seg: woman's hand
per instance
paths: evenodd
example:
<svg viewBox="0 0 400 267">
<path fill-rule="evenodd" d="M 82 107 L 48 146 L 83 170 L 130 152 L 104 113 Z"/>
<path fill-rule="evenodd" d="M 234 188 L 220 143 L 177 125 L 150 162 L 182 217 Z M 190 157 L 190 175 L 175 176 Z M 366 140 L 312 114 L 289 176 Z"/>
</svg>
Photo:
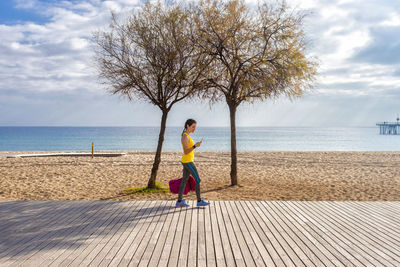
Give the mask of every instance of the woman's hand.
<svg viewBox="0 0 400 267">
<path fill-rule="evenodd" d="M 198 142 L 194 145 L 197 147 L 199 147 L 201 145 L 202 141 Z"/>
</svg>

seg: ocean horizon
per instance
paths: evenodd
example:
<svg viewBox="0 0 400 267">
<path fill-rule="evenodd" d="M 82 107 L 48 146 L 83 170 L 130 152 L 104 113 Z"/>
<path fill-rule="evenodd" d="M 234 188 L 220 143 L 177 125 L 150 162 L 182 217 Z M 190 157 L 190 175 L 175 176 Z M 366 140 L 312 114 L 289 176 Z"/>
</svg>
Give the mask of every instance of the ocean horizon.
<svg viewBox="0 0 400 267">
<path fill-rule="evenodd" d="M 121 127 L 109 126 L 89 126 L 85 127 L 71 126 L 0 126 L 0 151 L 7 151 L 90 151 L 92 141 L 96 150 L 156 150 L 159 132 L 159 127 L 135 126 L 125 126 Z M 237 127 L 236 133 L 237 137 L 237 151 L 400 151 L 400 135 L 379 135 L 379 127 Z M 197 127 L 195 132 L 190 135 L 196 143 L 203 137 L 203 142 L 199 150 L 230 151 L 230 127 Z M 180 137 L 183 127 L 167 127 L 164 139 L 163 150 L 181 150 Z"/>
</svg>

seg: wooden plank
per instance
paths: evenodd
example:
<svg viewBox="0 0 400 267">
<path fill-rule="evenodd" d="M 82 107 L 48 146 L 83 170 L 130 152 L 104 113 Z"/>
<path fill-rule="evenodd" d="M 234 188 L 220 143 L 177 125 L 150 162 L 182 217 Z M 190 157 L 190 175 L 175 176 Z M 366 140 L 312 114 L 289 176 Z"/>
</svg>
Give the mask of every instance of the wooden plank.
<svg viewBox="0 0 400 267">
<path fill-rule="evenodd" d="M 378 224 L 372 225 L 373 227 L 368 230 L 365 226 L 366 219 L 360 218 L 357 209 L 351 209 L 351 203 L 346 204 L 333 202 L 327 202 L 325 203 L 316 203 L 316 208 L 324 208 L 331 217 L 335 224 L 341 226 L 342 231 L 355 238 L 359 242 L 365 244 L 365 248 L 370 252 L 368 254 L 380 261 L 384 264 L 388 263 L 397 262 L 400 266 L 400 258 L 398 254 L 400 246 L 389 246 L 387 242 L 388 238 L 392 238 L 390 233 L 385 234 L 385 232 L 377 229 Z M 380 232 L 383 236 L 383 239 L 375 238 Z M 400 235 L 396 237 L 400 240 Z M 343 206 L 347 206 L 347 208 L 343 208 Z"/>
<path fill-rule="evenodd" d="M 333 262 L 335 266 L 350 266 L 354 264 L 346 258 L 343 254 L 348 253 L 333 241 L 329 239 L 329 232 L 322 231 L 309 222 L 307 218 L 301 213 L 296 212 L 290 205 L 286 205 L 288 201 L 281 201 L 276 204 L 285 206 L 285 211 L 284 216 L 289 217 L 296 218 L 296 221 L 298 221 L 298 228 L 301 229 L 311 235 L 317 242 L 321 244 L 320 247 L 321 251 Z M 265 208 L 269 209 L 274 205 L 269 205 L 264 201 L 259 203 L 265 207 Z M 297 202 L 290 202 L 295 204 Z"/>
<path fill-rule="evenodd" d="M 0 201 L 0 214 L 9 214 L 9 220 L 0 220 L 0 229 L 4 228 L 1 238 L 0 266 L 138 266 L 303 266 L 383 266 L 400 266 L 400 232 L 399 227 L 400 215 L 395 208 L 400 202 L 381 203 L 348 201 L 212 201 L 210 206 L 197 208 L 195 201 L 188 201 L 191 207 L 185 208 L 175 208 L 175 201 L 71 201 L 9 202 L 5 203 Z M 20 229 L 15 235 L 12 231 L 11 222 Z M 7 233 L 5 240 L 3 233 Z"/>
<path fill-rule="evenodd" d="M 359 228 L 362 232 L 367 231 L 369 237 L 378 240 L 386 244 L 390 250 L 390 247 L 395 248 L 396 252 L 398 247 L 400 247 L 400 233 L 397 226 L 393 225 L 391 221 L 380 220 L 379 216 L 374 215 L 374 210 L 370 209 L 370 214 L 361 212 L 358 206 L 351 203 L 346 203 L 340 202 L 330 207 L 336 210 L 340 208 L 346 211 L 346 215 L 357 214 L 357 218 L 359 219 L 360 223 L 353 226 Z M 400 220 L 400 216 L 391 215 L 395 219 Z M 355 216 L 349 216 L 352 218 Z"/>
<path fill-rule="evenodd" d="M 129 201 L 128 211 L 124 212 L 127 216 L 121 218 L 117 223 L 115 223 L 117 227 L 113 227 L 106 237 L 104 237 L 90 253 L 79 265 L 88 266 L 99 266 L 102 261 L 107 255 L 112 254 L 109 252 L 113 249 L 115 250 L 120 247 L 120 243 L 116 243 L 122 236 L 125 232 L 128 227 L 134 219 L 139 214 L 142 207 L 144 203 L 144 201 L 137 202 L 133 201 Z M 110 236 L 110 238 L 107 237 Z"/>
<path fill-rule="evenodd" d="M 211 208 L 209 207 L 214 204 L 215 206 L 214 201 L 210 201 L 210 205 L 204 211 L 204 219 L 205 247 L 206 251 L 205 252 L 206 262 L 206 266 L 217 266 L 216 263 L 215 247 L 214 245 L 212 229 L 212 225 L 210 213 Z"/>
<path fill-rule="evenodd" d="M 237 222 L 239 227 L 237 231 L 239 231 L 243 236 L 245 244 L 246 243 L 251 255 L 253 261 L 255 266 L 265 266 L 265 264 L 257 248 L 243 219 L 241 213 L 237 208 L 235 202 L 236 201 L 227 201 L 227 207 L 229 211 L 233 214 L 233 216 Z M 252 265 L 251 262 L 247 261 L 248 265 Z M 246 260 L 246 255 L 245 258 Z"/>
<path fill-rule="evenodd" d="M 1 202 L 0 200 L 0 232 L 4 231 L 7 228 L 2 228 L 5 226 L 12 220 L 15 220 L 16 223 L 19 220 L 23 222 L 27 222 L 26 221 L 22 219 L 21 214 L 26 211 L 26 207 L 29 207 L 35 204 L 45 203 L 47 201 L 37 201 L 36 203 L 31 201 L 25 200 L 12 201 L 6 200 L 7 201 L 2 200 Z"/>
<path fill-rule="evenodd" d="M 116 252 L 113 257 L 113 253 L 109 253 L 110 257 L 107 256 L 105 261 L 104 261 L 99 265 L 104 266 L 117 266 L 124 258 L 127 252 L 130 248 L 137 235 L 145 225 L 142 222 L 144 216 L 146 216 L 154 207 L 156 203 L 152 201 L 143 201 L 143 205 L 140 211 L 137 215 L 136 220 L 134 225 L 131 229 L 125 240 L 124 239 L 121 246 Z M 127 262 L 130 258 L 129 255 L 125 257 Z"/>
<path fill-rule="evenodd" d="M 298 235 L 297 229 L 291 225 L 287 225 L 284 219 L 279 212 L 271 208 L 265 209 L 264 205 L 258 205 L 259 201 L 250 201 L 254 208 L 253 213 L 261 228 L 270 230 L 264 231 L 267 235 L 270 241 L 280 257 L 274 256 L 273 258 L 275 262 L 280 259 L 284 260 L 285 264 L 291 265 L 293 264 L 296 266 L 305 264 L 307 266 L 315 265 L 320 266 L 322 262 L 311 252 Z M 280 236 L 276 234 L 280 232 Z M 280 261 L 277 265 L 281 265 Z M 288 241 L 286 243 L 282 240 Z M 249 211 L 252 211 L 251 207 Z"/>
<path fill-rule="evenodd" d="M 14 208 L 14 207 L 16 208 L 20 205 L 21 205 L 25 204 L 29 202 L 28 200 L 9 200 L 5 199 L 7 200 L 1 200 L 0 203 L 0 207 L 4 207 L 5 208 L 9 207 Z"/>
<path fill-rule="evenodd" d="M 172 248 L 174 244 L 175 239 L 177 230 L 180 226 L 178 226 L 183 224 L 178 222 L 181 220 L 182 208 L 180 207 L 175 207 L 175 204 L 174 206 L 173 215 L 170 227 L 168 231 L 167 235 L 165 239 L 165 243 L 160 256 L 157 266 L 163 267 L 168 265 L 169 260 L 171 257 Z M 175 242 L 175 246 L 177 247 L 177 245 Z"/>
<path fill-rule="evenodd" d="M 150 260 L 148 264 L 148 266 L 159 266 L 159 262 L 163 252 L 170 249 L 171 247 L 172 246 L 167 247 L 166 245 L 166 241 L 170 231 L 174 231 L 175 232 L 176 227 L 176 223 L 174 228 L 170 228 L 174 217 L 178 217 L 179 215 L 179 210 L 178 212 L 175 206 L 175 201 L 168 201 L 167 216 L 164 224 L 152 254 Z M 165 262 L 164 260 L 166 266 L 168 259 L 168 258 Z"/>
<path fill-rule="evenodd" d="M 303 206 L 302 202 L 291 202 L 287 201 L 283 203 L 290 206 L 297 214 L 301 214 L 303 216 L 304 220 L 307 224 L 321 232 L 325 233 L 324 237 L 333 245 L 334 243 L 337 247 L 337 250 L 348 260 L 354 265 L 356 266 L 363 265 L 367 265 L 371 263 L 364 264 L 366 261 L 359 254 L 359 253 L 350 246 L 349 246 L 340 239 L 331 233 L 331 230 L 327 228 L 323 225 L 319 223 L 319 217 L 314 218 L 310 216 L 302 210 L 302 206 Z"/>
<path fill-rule="evenodd" d="M 277 201 L 275 206 L 276 212 L 282 219 L 289 228 L 294 229 L 297 236 L 302 242 L 304 246 L 304 250 L 309 258 L 318 265 L 326 265 L 337 264 L 341 265 L 340 261 L 337 261 L 335 257 L 328 252 L 330 251 L 325 250 L 322 244 L 311 235 L 308 231 L 304 231 L 304 229 L 300 229 L 299 220 L 297 216 L 291 217 L 285 216 L 288 212 L 285 206 L 281 206 L 281 201 Z M 317 256 L 318 261 L 314 260 Z"/>
<path fill-rule="evenodd" d="M 330 261 L 326 258 L 322 259 L 318 257 L 322 257 L 321 256 L 320 252 L 317 256 L 306 244 L 310 245 L 309 240 L 301 238 L 301 233 L 281 216 L 281 214 L 274 209 L 270 209 L 269 211 L 274 217 L 287 235 L 289 236 L 292 241 L 290 243 L 296 253 L 303 262 L 307 266 L 311 265 L 322 266 L 324 265 L 324 261 Z"/>
<path fill-rule="evenodd" d="M 281 204 L 284 201 L 277 201 L 275 205 L 270 206 L 273 211 L 281 217 L 288 227 L 294 230 L 298 237 L 302 241 L 305 246 L 305 251 L 309 250 L 308 254 L 313 253 L 320 261 L 318 264 L 315 260 L 316 265 L 324 266 L 328 265 L 341 266 L 345 266 L 341 262 L 326 249 L 323 244 L 313 237 L 309 230 L 310 229 L 306 229 L 301 225 L 307 225 L 301 222 L 303 221 L 295 214 L 289 216 L 291 212 L 291 208 Z M 262 206 L 265 208 L 266 207 L 261 204 L 258 205 Z M 352 264 L 349 261 L 348 264 Z"/>
<path fill-rule="evenodd" d="M 188 257 L 189 253 L 192 253 L 191 251 L 189 252 L 189 246 L 191 230 L 191 226 L 193 210 L 193 206 L 192 206 L 194 201 L 188 201 L 188 204 L 191 206 L 187 208 L 185 220 L 182 236 L 181 246 L 179 251 L 178 262 L 177 266 L 188 266 Z"/>
<path fill-rule="evenodd" d="M 192 210 L 191 208 L 192 213 L 192 217 L 190 227 L 190 231 L 188 249 L 188 261 L 187 266 L 196 266 L 197 256 L 197 247 L 198 227 L 198 216 L 198 209 L 199 208 L 195 207 L 197 199 L 196 201 L 192 201 L 193 205 Z"/>
<path fill-rule="evenodd" d="M 110 201 L 107 207 L 99 206 L 102 211 L 101 216 L 95 217 L 92 218 L 92 223 L 89 223 L 90 227 L 86 228 L 84 232 L 81 234 L 83 238 L 81 240 L 77 240 L 72 244 L 72 248 L 67 250 L 63 253 L 58 256 L 50 265 L 57 266 L 66 266 L 71 264 L 96 238 L 98 236 L 102 234 L 104 230 L 116 217 L 120 211 L 124 209 L 124 205 L 120 205 L 119 201 Z M 80 241 L 80 243 L 76 244 L 76 241 Z"/>
<path fill-rule="evenodd" d="M 398 249 L 394 249 L 394 253 L 389 250 L 394 247 L 388 247 L 385 241 L 373 239 L 375 235 L 381 233 L 379 234 L 385 235 L 383 231 L 376 229 L 378 227 L 374 227 L 371 229 L 366 229 L 364 224 L 365 220 L 360 217 L 356 209 L 352 209 L 348 210 L 343 208 L 339 208 L 333 207 L 339 203 L 325 202 L 323 206 L 326 210 L 328 215 L 331 215 L 332 221 L 336 225 L 341 228 L 343 233 L 356 237 L 358 241 L 362 241 L 360 248 L 364 250 L 367 254 L 374 258 L 378 261 L 385 262 L 395 261 L 399 259 L 397 255 Z M 317 208 L 320 208 L 320 203 L 316 203 Z M 388 234 L 385 239 L 391 238 Z M 351 203 L 348 203 L 348 206 L 351 206 Z M 336 214 L 340 214 L 339 216 Z"/>
<path fill-rule="evenodd" d="M 64 235 L 68 238 L 68 237 L 78 237 L 87 236 L 88 231 L 92 231 L 92 227 L 97 224 L 96 216 L 103 216 L 104 212 L 103 210 L 113 205 L 114 204 L 110 202 L 96 201 L 90 201 L 94 204 L 86 212 L 82 212 L 81 219 L 75 223 L 75 226 L 68 231 L 66 231 Z M 62 254 L 68 254 L 69 248 L 74 246 L 78 242 L 80 238 L 76 238 L 76 241 L 62 242 L 58 243 L 56 249 L 49 249 L 49 251 L 42 256 L 42 261 L 36 261 L 39 263 L 31 266 L 45 266 L 49 264 L 58 258 L 60 260 Z"/>
<path fill-rule="evenodd" d="M 54 262 L 61 261 L 63 257 L 72 253 L 73 249 L 69 248 L 80 245 L 74 245 L 81 240 L 83 236 L 87 236 L 92 231 L 92 227 L 99 223 L 93 218 L 100 215 L 103 216 L 105 215 L 104 210 L 113 205 L 113 202 L 106 202 L 95 200 L 97 201 L 91 201 L 94 205 L 86 212 L 82 212 L 80 220 L 76 222 L 76 226 L 69 231 L 65 242 L 62 239 L 57 245 L 57 249 L 51 251 L 54 253 L 49 253 L 49 256 L 43 258 L 42 262 L 41 262 L 36 266 L 47 266 Z M 72 237 L 76 237 L 76 240 L 73 240 Z"/>
<path fill-rule="evenodd" d="M 7 235 L 13 234 L 17 234 L 25 231 L 25 229 L 29 228 L 31 229 L 35 227 L 37 228 L 44 223 L 49 221 L 47 216 L 55 216 L 59 210 L 64 208 L 70 205 L 67 201 L 63 201 L 59 203 L 55 201 L 40 201 L 40 203 L 36 203 L 35 201 L 30 201 L 16 214 L 9 214 L 12 216 L 8 216 L 4 223 L 1 224 L 0 230 L 3 235 L 3 239 Z M 10 237 L 10 241 L 11 240 L 15 241 L 15 237 Z"/>
<path fill-rule="evenodd" d="M 356 201 L 352 202 L 345 202 L 350 203 L 351 207 L 357 208 L 357 213 L 359 216 L 363 216 L 375 222 L 378 221 L 382 221 L 383 225 L 382 226 L 386 227 L 391 231 L 395 231 L 398 235 L 400 232 L 400 221 L 399 223 L 400 214 L 389 208 L 388 209 L 388 205 L 381 205 L 377 206 L 372 203 L 357 203 Z M 400 204 L 398 208 L 400 211 Z"/>
<path fill-rule="evenodd" d="M 186 208 L 180 207 L 174 207 L 174 214 L 172 219 L 170 228 L 168 232 L 162 252 L 157 266 L 163 267 L 168 266 L 172 262 L 174 262 L 176 267 L 177 261 L 177 256 L 179 252 L 181 238 L 183 227 L 183 223 L 181 223 L 184 219 L 185 214 L 186 212 Z"/>
<path fill-rule="evenodd" d="M 365 253 L 359 246 L 357 239 L 354 240 L 354 238 L 342 232 L 341 228 L 330 222 L 330 219 L 326 217 L 326 211 L 316 211 L 314 205 L 310 207 L 309 202 L 305 201 L 300 203 L 296 203 L 298 208 L 311 220 L 312 217 L 314 224 L 322 225 L 330 232 L 332 237 L 336 237 L 336 242 L 340 242 L 341 246 L 344 248 L 353 256 L 364 265 L 370 265 L 372 264 L 377 265 L 381 265 L 374 258 L 367 255 Z M 336 216 L 341 216 L 337 214 Z"/>
<path fill-rule="evenodd" d="M 220 205 L 220 201 L 216 201 L 215 204 L 215 212 L 220 233 L 222 246 L 224 251 L 225 259 L 227 266 L 236 266 L 235 260 L 233 254 L 232 248 L 230 242 L 224 222 L 221 212 Z"/>
<path fill-rule="evenodd" d="M 253 235 L 253 239 L 265 261 L 267 266 L 276 265 L 278 266 L 283 265 L 292 265 L 292 261 L 297 266 L 304 266 L 302 261 L 289 244 L 291 242 L 289 237 L 282 229 L 278 222 L 273 223 L 274 221 L 270 220 L 271 222 L 270 228 L 263 226 L 261 228 L 259 223 L 260 219 L 257 215 L 257 212 L 252 205 L 250 205 L 249 201 L 236 201 L 237 206 L 241 208 L 243 213 L 248 217 L 248 220 L 254 230 L 249 231 Z"/>
<path fill-rule="evenodd" d="M 128 266 L 148 266 L 149 261 L 159 237 L 162 228 L 165 221 L 165 215 L 164 210 L 168 211 L 170 205 L 170 201 L 164 201 L 162 202 L 158 202 L 162 208 L 160 216 L 160 211 L 155 214 L 154 219 L 147 230 L 143 240 L 142 239 L 141 244 L 135 253 L 139 257 L 134 257 Z"/>
<path fill-rule="evenodd" d="M 223 251 L 222 241 L 219 228 L 219 225 L 217 221 L 216 210 L 217 202 L 219 201 L 213 201 L 209 206 L 210 210 L 211 226 L 214 244 L 216 259 L 217 266 L 227 266 L 227 264 L 225 260 L 224 249 Z"/>
<path fill-rule="evenodd" d="M 6 219 L 4 216 L 11 213 L 15 211 L 19 211 L 23 209 L 26 205 L 30 205 L 30 201 L 24 200 L 1 200 L 0 203 L 0 222 Z"/>
<path fill-rule="evenodd" d="M 379 220 L 383 220 L 388 222 L 397 226 L 400 226 L 400 221 L 399 223 L 396 219 L 400 214 L 399 210 L 396 210 L 400 209 L 400 205 L 396 208 L 392 207 L 389 203 L 382 202 L 384 203 L 374 203 L 380 201 L 371 201 L 367 202 L 355 201 L 344 201 L 347 203 L 351 203 L 352 207 L 357 207 L 359 213 L 370 215 Z"/>
<path fill-rule="evenodd" d="M 222 201 L 221 203 L 221 207 L 224 215 L 227 221 L 229 221 L 228 226 L 229 231 L 227 232 L 230 232 L 230 236 L 236 236 L 236 241 L 233 241 L 238 245 L 234 252 L 238 251 L 241 251 L 242 257 L 243 265 L 248 266 L 255 266 L 256 264 L 245 239 L 238 222 L 236 216 L 238 216 L 233 213 L 230 203 L 230 201 Z"/>
<path fill-rule="evenodd" d="M 51 216 L 57 214 L 57 208 L 55 203 L 48 203 L 46 202 L 36 203 L 30 200 L 23 208 L 20 212 L 19 216 L 17 216 L 13 219 L 9 219 L 6 223 L 2 225 L 1 236 L 1 241 L 7 244 L 7 249 L 2 250 L 0 253 L 0 263 L 16 254 L 21 250 L 29 244 L 26 244 L 35 237 L 34 232 L 40 230 L 39 225 L 41 221 L 46 227 L 46 219 L 48 225 L 49 222 L 48 216 Z M 30 235 L 26 235 L 27 229 L 29 229 Z M 36 204 L 41 204 L 40 208 L 34 205 Z M 42 216 L 38 219 L 37 216 Z"/>
<path fill-rule="evenodd" d="M 393 212 L 395 212 L 398 216 L 400 213 L 400 209 L 399 211 L 400 205 L 400 201 L 379 201 L 384 203 L 385 207 L 390 208 L 391 208 Z"/>
<path fill-rule="evenodd" d="M 243 253 L 240 246 L 239 245 L 238 240 L 234 231 L 233 228 L 231 220 L 230 220 L 228 212 L 226 210 L 225 201 L 219 201 L 219 205 L 224 223 L 229 241 L 231 245 L 232 251 L 236 266 L 246 266 L 243 256 Z"/>
<path fill-rule="evenodd" d="M 55 213 L 51 206 L 58 207 L 53 203 L 49 203 L 43 202 L 41 206 L 36 206 L 34 202 L 28 202 L 19 209 L 14 210 L 14 212 L 12 207 L 5 210 L 5 214 L 2 215 L 2 219 L 0 223 L 0 231 L 2 234 L 2 239 L 6 242 L 15 242 L 17 237 L 20 232 L 29 227 L 33 227 L 37 222 L 36 218 L 44 218 L 42 217 Z"/>
<path fill-rule="evenodd" d="M 142 228 L 141 226 L 140 231 L 136 232 L 134 238 L 128 247 L 128 249 L 117 266 L 128 266 L 132 260 L 136 260 L 137 257 L 141 257 L 137 253 L 138 249 L 145 243 L 143 239 L 148 231 L 149 228 L 153 221 L 156 216 L 151 215 L 156 214 L 165 207 L 164 201 L 163 203 L 155 201 L 151 201 L 150 207 L 146 209 L 146 212 L 144 216 L 141 220 Z"/>
<path fill-rule="evenodd" d="M 293 259 L 297 258 L 299 262 L 297 264 L 301 261 L 294 252 L 285 242 L 281 242 L 283 237 L 280 234 L 277 227 L 273 223 L 274 221 L 268 211 L 264 213 L 257 204 L 259 202 L 249 202 L 251 205 L 249 209 L 254 217 L 253 221 L 257 222 L 256 226 L 259 227 L 266 237 L 266 238 L 263 242 L 271 255 L 273 260 L 276 265 L 280 265 L 295 266 L 289 255 L 291 255 Z"/>
<path fill-rule="evenodd" d="M 197 255 L 196 264 L 199 266 L 207 266 L 206 247 L 206 239 L 205 224 L 210 222 L 205 222 L 205 213 L 209 210 L 209 206 L 207 207 L 198 207 L 197 210 L 198 215 L 197 216 L 198 233 L 197 244 Z"/>
<path fill-rule="evenodd" d="M 92 208 L 96 204 L 93 202 L 87 202 L 83 204 L 83 209 L 78 210 L 73 214 L 65 216 L 62 220 L 58 222 L 53 231 L 54 234 L 46 237 L 41 244 L 35 247 L 35 251 L 32 251 L 32 253 L 27 254 L 22 257 L 18 257 L 18 261 L 14 262 L 13 265 L 17 265 L 21 264 L 25 266 L 40 266 L 40 262 L 49 257 L 58 249 L 53 249 L 54 246 L 61 246 L 66 237 L 71 236 L 77 225 L 81 224 L 86 212 Z M 77 206 L 82 203 L 76 203 L 72 204 Z"/>
<path fill-rule="evenodd" d="M 6 253 L 8 255 L 2 255 L 0 260 L 0 264 L 6 265 L 6 262 L 11 263 L 21 257 L 22 254 L 26 254 L 26 252 L 32 250 L 42 242 L 46 242 L 46 238 L 50 236 L 56 232 L 48 230 L 51 229 L 59 224 L 59 220 L 63 220 L 72 214 L 72 215 L 84 207 L 83 202 L 75 205 L 69 202 L 67 206 L 68 210 L 66 213 L 64 209 L 56 209 L 54 214 L 49 214 L 46 216 L 47 220 L 43 226 L 44 227 L 39 227 L 36 225 L 29 229 L 30 235 L 22 233 L 23 234 L 21 238 L 15 238 L 16 241 L 7 243 L 10 248 Z M 28 229 L 24 228 L 25 232 Z M 21 231 L 15 230 L 19 232 Z M 40 231 L 37 233 L 35 232 Z"/>
<path fill-rule="evenodd" d="M 113 234 L 114 227 L 119 224 L 120 220 L 127 217 L 124 216 L 132 203 L 133 202 L 124 201 L 118 203 L 119 208 L 117 212 L 112 215 L 110 220 L 108 224 L 104 227 L 100 227 L 97 229 L 95 234 L 88 238 L 85 242 L 85 246 L 80 250 L 74 252 L 74 257 L 68 258 L 60 264 L 63 265 L 67 264 L 70 266 L 80 266 L 88 264 L 93 258 L 96 253 L 92 253 L 94 249 L 97 252 L 105 245 L 106 241 L 103 243 L 104 239 L 108 240 Z"/>
<path fill-rule="evenodd" d="M 352 201 L 352 203 L 363 205 L 367 207 L 370 207 L 374 209 L 374 211 L 378 212 L 382 210 L 380 209 L 383 208 L 382 212 L 383 211 L 390 211 L 388 212 L 393 213 L 397 216 L 399 216 L 400 214 L 400 201 Z"/>
</svg>

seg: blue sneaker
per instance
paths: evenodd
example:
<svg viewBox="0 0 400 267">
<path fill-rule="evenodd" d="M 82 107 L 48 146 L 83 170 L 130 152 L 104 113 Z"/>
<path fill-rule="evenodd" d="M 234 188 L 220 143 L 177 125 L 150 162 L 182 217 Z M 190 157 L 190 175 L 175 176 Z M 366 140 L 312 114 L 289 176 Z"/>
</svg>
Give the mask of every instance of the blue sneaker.
<svg viewBox="0 0 400 267">
<path fill-rule="evenodd" d="M 200 200 L 202 201 L 197 201 L 197 206 L 204 206 L 211 205 L 209 204 L 211 203 L 204 200 Z"/>
<path fill-rule="evenodd" d="M 183 200 L 180 202 L 176 201 L 176 207 L 189 207 L 190 205 L 185 202 L 187 201 Z"/>
</svg>

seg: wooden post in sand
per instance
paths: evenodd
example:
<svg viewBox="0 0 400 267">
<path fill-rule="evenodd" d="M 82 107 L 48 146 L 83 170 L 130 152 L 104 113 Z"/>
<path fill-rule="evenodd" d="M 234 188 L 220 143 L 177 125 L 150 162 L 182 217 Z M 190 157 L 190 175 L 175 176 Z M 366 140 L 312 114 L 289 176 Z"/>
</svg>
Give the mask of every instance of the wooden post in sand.
<svg viewBox="0 0 400 267">
<path fill-rule="evenodd" d="M 92 158 L 94 158 L 94 142 L 92 142 Z"/>
</svg>

